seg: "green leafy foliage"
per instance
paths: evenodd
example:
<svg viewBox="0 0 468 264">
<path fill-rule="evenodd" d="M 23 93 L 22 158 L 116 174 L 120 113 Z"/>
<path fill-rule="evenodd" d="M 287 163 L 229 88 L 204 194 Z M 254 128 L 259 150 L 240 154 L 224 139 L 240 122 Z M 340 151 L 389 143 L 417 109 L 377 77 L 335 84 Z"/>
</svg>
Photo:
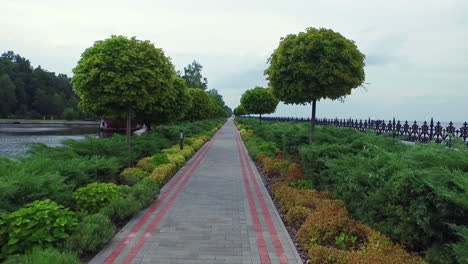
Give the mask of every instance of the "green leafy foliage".
<svg viewBox="0 0 468 264">
<path fill-rule="evenodd" d="M 73 92 L 69 77 L 64 74 L 55 74 L 44 69 L 39 66 L 35 68 L 31 65 L 30 61 L 12 51 L 8 51 L 0 56 L 0 98 L 2 98 L 2 103 L 0 106 L 0 117 L 5 118 L 41 118 L 45 117 L 49 120 L 52 115 L 56 119 L 61 117 L 69 119 L 88 118 L 92 118 L 92 115 L 86 115 L 78 109 L 78 96 Z"/>
<path fill-rule="evenodd" d="M 120 181 L 125 184 L 130 185 L 130 186 L 135 184 L 142 180 L 144 178 L 150 175 L 149 174 L 149 173 L 141 169 L 137 168 L 126 168 L 125 170 L 121 172 L 120 177 Z"/>
<path fill-rule="evenodd" d="M 193 99 L 185 82 L 182 78 L 177 77 L 174 79 L 173 86 L 174 92 L 172 96 L 167 96 L 164 101 L 164 107 L 159 107 L 160 102 L 156 100 L 156 104 L 148 106 L 145 110 L 136 113 L 136 119 L 143 123 L 150 129 L 152 124 L 163 124 L 172 123 L 179 120 L 183 119 L 191 108 Z"/>
<path fill-rule="evenodd" d="M 463 258 L 463 241 L 460 237 L 461 232 L 452 230 L 448 224 L 467 226 L 468 207 L 466 196 L 468 189 L 468 148 L 463 144 L 454 144 L 450 147 L 436 143 L 408 145 L 403 144 L 398 140 L 386 135 L 377 136 L 349 129 L 330 127 L 318 127 L 313 137 L 313 144 L 309 144 L 307 138 L 308 125 L 303 123 L 289 123 L 267 122 L 260 127 L 254 120 L 237 119 L 246 129 L 253 129 L 256 137 L 273 142 L 287 154 L 296 159 L 300 158 L 307 178 L 315 189 L 332 192 L 333 197 L 344 201 L 352 216 L 403 244 L 408 248 L 426 255 L 428 261 L 439 264 L 456 263 L 455 257 Z M 258 144 L 255 139 L 246 138 L 245 145 Z M 461 244 L 455 252 L 455 247 L 449 248 L 446 244 Z"/>
<path fill-rule="evenodd" d="M 167 155 L 162 153 L 158 153 L 152 157 L 152 162 L 155 167 L 157 167 L 161 165 L 170 163 L 170 161 L 167 156 Z"/>
<path fill-rule="evenodd" d="M 270 91 L 270 90 L 265 88 L 259 87 L 255 87 L 255 88 L 248 90 L 242 95 L 241 100 L 241 104 L 245 109 L 248 113 L 253 114 L 261 114 L 259 115 L 266 114 L 273 113 L 276 109 L 279 102 L 275 97 Z"/>
<path fill-rule="evenodd" d="M 157 184 L 155 180 L 149 177 L 146 177 L 138 183 L 131 187 L 128 196 L 139 203 L 141 207 L 140 209 L 142 209 L 150 205 L 156 198 L 159 193 L 160 189 L 158 184 Z"/>
<path fill-rule="evenodd" d="M 450 245 L 452 249 L 455 254 L 456 258 L 459 263 L 468 263 L 468 226 L 456 226 L 452 225 L 451 227 L 456 233 L 459 237 L 459 241 Z"/>
<path fill-rule="evenodd" d="M 202 90 L 197 88 L 198 89 L 189 89 L 189 92 L 192 98 L 193 98 L 192 107 L 188 112 L 187 115 L 187 119 L 188 119 L 192 121 L 201 120 L 209 118 L 213 110 L 214 105 L 213 105 L 209 96 L 206 92 Z"/>
<path fill-rule="evenodd" d="M 124 195 L 120 187 L 114 184 L 110 183 L 92 183 L 84 187 L 77 189 L 73 195 L 73 197 L 76 201 L 78 210 L 83 211 L 90 213 L 98 212 L 101 208 L 106 206 L 113 201 L 123 199 Z"/>
<path fill-rule="evenodd" d="M 352 236 L 347 235 L 344 233 L 340 233 L 340 235 L 335 237 L 335 243 L 338 248 L 342 250 L 353 250 L 355 249 L 355 245 L 357 241 L 357 238 L 358 237 L 350 235 Z"/>
<path fill-rule="evenodd" d="M 152 109 L 163 108 L 168 97 L 174 96 L 173 81 L 175 77 L 175 71 L 170 59 L 166 57 L 161 49 L 157 49 L 150 41 L 141 41 L 134 38 L 129 39 L 122 36 L 113 36 L 103 41 L 96 41 L 94 45 L 84 51 L 78 64 L 73 70 L 74 75 L 72 79 L 73 89 L 81 99 L 80 106 L 86 111 L 110 118 L 125 118 L 129 111 L 145 111 L 150 105 Z"/>
<path fill-rule="evenodd" d="M 361 85 L 365 79 L 364 66 L 365 57 L 358 49 L 355 43 L 330 29 L 323 29 L 307 28 L 305 32 L 297 34 L 290 34 L 282 39 L 278 47 L 273 53 L 269 60 L 270 66 L 265 72 L 273 93 L 277 98 L 288 104 L 300 104 L 309 103 L 313 100 L 326 99 L 324 98 L 335 99 L 351 94 L 351 90 Z"/>
<path fill-rule="evenodd" d="M 96 252 L 101 249 L 112 240 L 116 232 L 116 228 L 108 217 L 103 214 L 99 213 L 86 216 L 83 219 L 80 223 L 75 232 L 72 236 L 67 242 L 65 246 L 69 250 L 77 252 L 80 254 L 87 253 L 92 253 Z"/>
<path fill-rule="evenodd" d="M 242 105 L 240 105 L 234 109 L 234 115 L 239 116 L 240 116 L 248 114 L 248 113 L 244 106 Z"/>
<path fill-rule="evenodd" d="M 53 248 L 34 248 L 32 251 L 21 255 L 15 255 L 8 258 L 3 264 L 52 264 L 50 263 L 59 264 L 82 264 L 82 263 L 75 254 L 61 252 Z"/>
<path fill-rule="evenodd" d="M 203 68 L 201 64 L 194 60 L 191 64 L 187 65 L 187 67 L 184 67 L 184 72 L 183 76 L 182 73 L 178 72 L 177 76 L 178 75 L 186 81 L 188 87 L 191 88 L 197 88 L 202 90 L 206 90 L 208 82 L 206 78 L 202 76 L 201 72 Z"/>
<path fill-rule="evenodd" d="M 309 180 L 292 180 L 294 181 L 290 181 L 288 185 L 291 187 L 298 189 L 301 189 L 310 190 L 314 189 L 311 181 Z"/>
<path fill-rule="evenodd" d="M 136 200 L 132 197 L 128 197 L 124 199 L 113 200 L 99 211 L 107 216 L 115 223 L 119 223 L 129 219 L 133 216 L 137 214 L 142 208 L 142 206 L 139 201 Z"/>
<path fill-rule="evenodd" d="M 0 257 L 4 257 L 16 253 L 21 253 L 36 246 L 55 246 L 62 242 L 68 238 L 77 225 L 77 220 L 73 212 L 49 200 L 38 201 L 28 204 L 24 207 L 14 212 L 0 216 L 0 242 L 1 248 Z"/>
</svg>

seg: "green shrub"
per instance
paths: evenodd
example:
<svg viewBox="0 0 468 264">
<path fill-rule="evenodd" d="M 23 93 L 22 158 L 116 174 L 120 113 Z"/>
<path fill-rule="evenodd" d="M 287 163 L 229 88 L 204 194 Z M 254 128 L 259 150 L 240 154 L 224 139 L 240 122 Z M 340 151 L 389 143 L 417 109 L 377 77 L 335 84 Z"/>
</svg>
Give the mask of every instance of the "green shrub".
<svg viewBox="0 0 468 264">
<path fill-rule="evenodd" d="M 151 173 L 150 177 L 152 178 L 160 185 L 164 184 L 170 180 L 170 179 L 174 174 L 176 170 L 176 166 L 174 164 L 170 163 L 169 164 L 165 164 L 158 167 Z"/>
<path fill-rule="evenodd" d="M 152 157 L 152 162 L 155 167 L 159 167 L 161 165 L 170 163 L 170 162 L 166 154 L 160 153 L 158 153 Z"/>
<path fill-rule="evenodd" d="M 289 182 L 289 186 L 298 189 L 303 189 L 312 190 L 313 188 L 313 186 L 310 180 L 294 180 Z"/>
<path fill-rule="evenodd" d="M 184 165 L 186 160 L 185 159 L 182 155 L 178 154 L 168 154 L 168 156 L 167 156 L 171 163 L 175 164 L 178 168 L 183 166 Z"/>
<path fill-rule="evenodd" d="M 253 157 L 264 140 L 274 142 L 285 154 L 292 155 L 292 159 L 300 159 L 307 179 L 311 181 L 313 187 L 319 190 L 332 192 L 334 197 L 344 201 L 351 214 L 356 218 L 384 233 L 412 250 L 420 252 L 427 250 L 426 256 L 431 262 L 439 264 L 452 263 L 447 244 L 460 242 L 456 233 L 448 227 L 447 223 L 464 226 L 468 224 L 468 149 L 464 143 L 455 142 L 449 146 L 436 143 L 407 145 L 401 143 L 399 138 L 393 139 L 391 135 L 376 135 L 371 132 L 365 133 L 350 129 L 329 126 L 316 128 L 313 137 L 313 144 L 308 144 L 307 131 L 309 124 L 295 123 L 266 122 L 260 127 L 252 120 L 241 120 L 237 120 L 246 129 L 254 130 L 255 136 L 243 138 Z"/>
<path fill-rule="evenodd" d="M 468 263 L 468 226 L 452 226 L 452 229 L 456 232 L 459 237 L 459 241 L 450 245 L 458 262 L 461 263 Z"/>
<path fill-rule="evenodd" d="M 150 177 L 147 177 L 142 180 L 138 183 L 131 187 L 130 191 L 129 192 L 129 196 L 140 203 L 142 209 L 148 206 L 153 203 L 156 199 L 156 198 L 160 191 L 159 186 L 155 180 Z"/>
<path fill-rule="evenodd" d="M 74 250 L 81 254 L 86 253 L 96 253 L 112 240 L 115 235 L 116 228 L 108 217 L 103 214 L 99 213 L 85 216 L 79 225 L 76 231 L 72 236 L 67 243 L 66 247 L 70 250 Z"/>
<path fill-rule="evenodd" d="M 260 155 L 263 154 L 269 156 L 273 158 L 276 156 L 276 145 L 272 142 L 263 142 L 258 148 L 258 150 Z"/>
<path fill-rule="evenodd" d="M 12 256 L 7 259 L 4 264 L 62 264 L 80 264 L 82 263 L 75 254 L 68 253 L 64 253 L 52 248 L 34 248 L 32 251 L 25 254 Z"/>
<path fill-rule="evenodd" d="M 38 201 L 28 204 L 24 207 L 14 212 L 0 216 L 0 237 L 1 249 L 0 256 L 6 256 L 17 253 L 21 253 L 36 246 L 55 246 L 66 239 L 75 228 L 77 224 L 77 220 L 73 212 L 49 200 Z"/>
<path fill-rule="evenodd" d="M 125 184 L 130 186 L 135 184 L 142 180 L 144 178 L 150 175 L 149 174 L 149 173 L 141 169 L 137 168 L 127 168 L 121 172 L 120 175 L 120 181 Z"/>
<path fill-rule="evenodd" d="M 114 223 L 119 223 L 123 221 L 127 220 L 137 214 L 143 207 L 141 203 L 132 197 L 128 197 L 128 198 L 111 201 L 107 206 L 101 208 L 100 212 L 105 215 L 109 217 Z"/>
<path fill-rule="evenodd" d="M 114 184 L 110 183 L 93 183 L 78 189 L 73 195 L 73 197 L 76 201 L 78 210 L 83 211 L 90 213 L 94 213 L 99 211 L 102 207 L 107 206 L 110 202 L 124 198 L 124 195 L 120 187 Z"/>
</svg>

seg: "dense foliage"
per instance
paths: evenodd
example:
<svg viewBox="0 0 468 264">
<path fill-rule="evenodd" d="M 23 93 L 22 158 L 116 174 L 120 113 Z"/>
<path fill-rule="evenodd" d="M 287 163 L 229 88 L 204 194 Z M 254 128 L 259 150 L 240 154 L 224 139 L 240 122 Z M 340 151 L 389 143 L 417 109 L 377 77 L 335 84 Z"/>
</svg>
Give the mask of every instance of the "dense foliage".
<svg viewBox="0 0 468 264">
<path fill-rule="evenodd" d="M 234 115 L 239 116 L 245 115 L 248 114 L 243 105 L 240 105 L 234 109 Z"/>
<path fill-rule="evenodd" d="M 77 108 L 78 98 L 73 91 L 70 83 L 70 79 L 64 74 L 56 74 L 43 69 L 39 66 L 35 68 L 32 67 L 30 61 L 11 51 L 2 54 L 0 58 L 0 97 L 3 101 L 0 105 L 0 118 L 34 118 L 41 119 L 45 116 L 48 120 L 52 117 L 56 119 L 59 118 L 72 119 L 83 118 L 88 117 Z"/>
<path fill-rule="evenodd" d="M 185 80 L 186 83 L 189 88 L 196 88 L 204 90 L 206 90 L 208 86 L 208 81 L 206 77 L 203 77 L 201 72 L 203 68 L 203 66 L 199 63 L 196 61 L 194 61 L 190 64 L 186 66 L 188 67 L 184 67 L 184 73 L 178 72 L 177 73 L 178 76 Z"/>
<path fill-rule="evenodd" d="M 305 32 L 297 34 L 290 34 L 282 39 L 278 47 L 269 58 L 270 67 L 265 71 L 273 94 L 280 100 L 288 104 L 301 104 L 312 103 L 312 131 L 314 126 L 316 102 L 321 99 L 338 99 L 350 94 L 353 89 L 359 87 L 365 81 L 364 64 L 365 55 L 360 52 L 355 43 L 330 29 L 323 29 L 307 28 Z"/>
<path fill-rule="evenodd" d="M 465 263 L 467 251 L 465 247 L 468 235 L 464 226 L 468 225 L 468 208 L 465 197 L 468 190 L 468 149 L 465 144 L 455 142 L 449 147 L 436 143 L 425 144 L 405 145 L 398 140 L 388 136 L 363 133 L 350 129 L 327 127 L 318 128 L 312 145 L 308 145 L 308 129 L 306 124 L 269 122 L 260 127 L 252 120 L 239 120 L 258 137 L 271 142 L 286 156 L 296 159 L 300 159 L 307 178 L 315 189 L 332 192 L 334 197 L 344 201 L 353 216 L 411 249 L 425 254 L 427 259 L 433 263 Z M 259 148 L 254 147 L 254 154 Z"/>
<path fill-rule="evenodd" d="M 0 215 L 0 240 L 2 241 L 0 255 L 0 259 L 9 255 L 17 253 L 21 253 L 28 249 L 38 246 L 48 247 L 51 246 L 56 246 L 61 242 L 68 238 L 77 225 L 77 220 L 73 212 L 65 208 L 50 200 L 36 201 L 27 205 L 19 210 L 8 214 Z"/>
<path fill-rule="evenodd" d="M 10 260 L 27 259 L 32 255 L 49 254 L 41 249 L 37 251 L 29 252 L 34 246 L 51 246 L 67 251 L 72 251 L 78 254 L 91 254 L 102 248 L 115 234 L 115 226 L 121 224 L 152 203 L 156 199 L 160 185 L 168 181 L 190 156 L 206 142 L 226 119 L 212 119 L 202 121 L 185 123 L 169 126 L 159 126 L 152 131 L 134 138 L 134 148 L 126 152 L 124 137 L 118 135 L 104 139 L 88 138 L 82 141 L 68 140 L 60 147 L 50 147 L 39 144 L 34 145 L 27 156 L 16 160 L 0 157 L 0 249 L 0 261 L 12 254 L 25 252 L 26 254 Z M 149 173 L 136 168 L 123 169 L 130 164 L 136 164 L 143 158 L 149 161 L 156 172 L 154 177 Z M 184 150 L 180 150 L 177 143 L 182 128 L 188 140 Z M 71 210 L 78 212 L 78 225 L 74 214 Z M 63 254 L 65 259 L 74 255 Z M 71 208 L 66 210 L 63 206 Z"/>
<path fill-rule="evenodd" d="M 260 87 L 254 87 L 256 88 L 250 89 L 243 93 L 240 100 L 243 107 L 249 114 L 259 114 L 261 119 L 262 114 L 266 114 L 273 113 L 276 109 L 279 102 L 268 89 Z"/>
<path fill-rule="evenodd" d="M 96 41 L 94 45 L 84 51 L 78 64 L 73 70 L 74 75 L 72 79 L 73 89 L 81 99 L 80 106 L 88 112 L 94 113 L 102 117 L 118 119 L 124 119 L 130 114 L 148 109 L 150 107 L 155 110 L 161 110 L 169 99 L 175 96 L 173 85 L 175 70 L 169 58 L 165 56 L 162 50 L 157 48 L 148 41 L 141 41 L 134 38 L 129 39 L 122 36 L 112 36 L 111 38 L 101 41 Z"/>
</svg>

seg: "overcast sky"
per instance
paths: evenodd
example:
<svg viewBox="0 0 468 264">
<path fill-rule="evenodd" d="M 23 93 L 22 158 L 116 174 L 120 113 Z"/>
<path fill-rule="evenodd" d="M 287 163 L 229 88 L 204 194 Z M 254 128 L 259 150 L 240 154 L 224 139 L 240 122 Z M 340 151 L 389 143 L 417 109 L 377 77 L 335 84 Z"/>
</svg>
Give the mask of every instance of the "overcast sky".
<svg viewBox="0 0 468 264">
<path fill-rule="evenodd" d="M 420 120 L 432 117 L 442 120 L 468 121 L 468 0 L 462 0 L 325 0 L 305 1 L 247 0 L 228 1 L 216 0 L 166 1 L 144 0 L 124 1 L 82 0 L 78 1 L 54 0 L 0 0 L 2 11 L 0 15 L 0 52 L 11 50 L 29 59 L 34 66 L 40 65 L 47 70 L 70 75 L 84 49 L 91 46 L 95 40 L 101 40 L 113 35 L 135 36 L 139 39 L 152 41 L 156 47 L 163 49 L 179 70 L 195 59 L 204 66 L 203 73 L 208 79 L 210 88 L 215 88 L 221 93 L 229 106 L 236 107 L 243 92 L 251 87 L 268 85 L 262 72 L 267 68 L 266 60 L 278 45 L 280 38 L 290 33 L 297 33 L 309 27 L 321 27 L 330 28 L 355 41 L 360 50 L 366 55 L 366 89 L 359 88 L 343 102 L 320 101 L 317 107 L 319 117 L 390 118 Z M 280 105 L 274 115 L 289 116 L 309 116 L 310 106 L 288 106 Z"/>
</svg>

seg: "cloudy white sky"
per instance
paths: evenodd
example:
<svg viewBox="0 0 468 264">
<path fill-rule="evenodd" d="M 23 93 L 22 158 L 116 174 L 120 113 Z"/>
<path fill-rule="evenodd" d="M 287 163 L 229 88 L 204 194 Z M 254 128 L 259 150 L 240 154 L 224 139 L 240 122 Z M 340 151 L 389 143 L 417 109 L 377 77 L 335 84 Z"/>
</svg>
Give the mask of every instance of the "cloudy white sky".
<svg viewBox="0 0 468 264">
<path fill-rule="evenodd" d="M 249 0 L 225 1 L 221 0 L 173 1 L 139 0 L 130 1 L 118 0 L 71 1 L 61 0 L 0 0 L 2 11 L 0 15 L 0 52 L 12 50 L 29 59 L 34 66 L 40 65 L 51 71 L 70 74 L 84 49 L 92 45 L 94 41 L 107 38 L 111 35 L 135 36 L 139 39 L 149 40 L 171 57 L 177 69 L 181 69 L 195 59 L 204 66 L 204 75 L 209 79 L 209 88 L 216 88 L 224 97 L 230 107 L 238 106 L 240 96 L 247 89 L 267 85 L 263 72 L 267 66 L 266 60 L 279 43 L 280 38 L 290 33 L 298 33 L 308 27 L 321 27 L 330 28 L 355 41 L 360 49 L 366 56 L 366 90 L 358 89 L 343 102 L 320 101 L 318 105 L 318 117 L 389 118 L 420 120 L 432 117 L 442 120 L 468 121 L 468 1 L 464 0 L 300 0 L 281 1 L 273 0 Z M 309 116 L 309 107 L 280 105 L 275 115 Z"/>
</svg>

